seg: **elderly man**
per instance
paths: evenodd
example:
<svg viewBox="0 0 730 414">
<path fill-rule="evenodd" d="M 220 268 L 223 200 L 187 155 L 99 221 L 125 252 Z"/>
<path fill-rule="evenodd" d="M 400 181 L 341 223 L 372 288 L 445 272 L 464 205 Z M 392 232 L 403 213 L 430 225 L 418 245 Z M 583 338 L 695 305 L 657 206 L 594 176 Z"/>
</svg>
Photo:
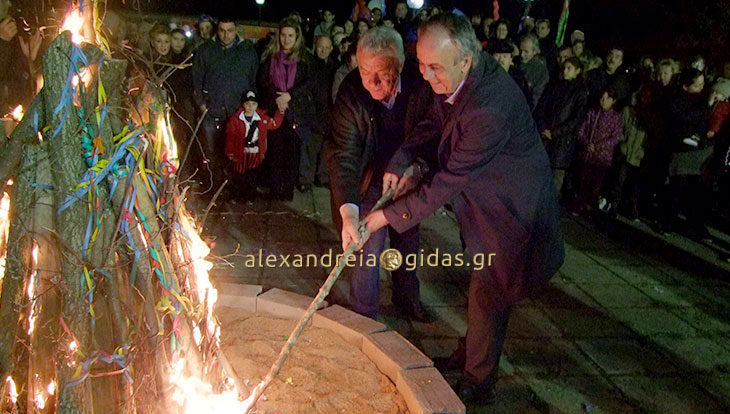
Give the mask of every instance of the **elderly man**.
<svg viewBox="0 0 730 414">
<path fill-rule="evenodd" d="M 520 72 L 522 73 L 527 81 L 532 96 L 527 101 L 532 109 L 537 105 L 548 82 L 549 78 L 548 68 L 544 59 L 540 55 L 540 44 L 538 38 L 533 34 L 526 34 L 521 38 L 520 43 L 521 61 L 519 67 Z"/>
<path fill-rule="evenodd" d="M 213 185 L 218 186 L 226 175 L 224 151 L 224 131 L 227 120 L 240 108 L 245 92 L 256 89 L 256 75 L 258 67 L 258 59 L 252 44 L 238 39 L 234 20 L 224 18 L 219 21 L 216 41 L 210 41 L 203 44 L 195 54 L 192 70 L 193 86 L 193 97 L 201 113 L 208 112 L 201 126 L 202 143 L 212 174 Z M 201 175 L 207 177 L 207 173 Z"/>
<path fill-rule="evenodd" d="M 357 46 L 358 70 L 353 70 L 344 80 L 339 88 L 332 115 L 332 137 L 328 153 L 328 160 L 333 218 L 341 227 L 343 250 L 352 242 L 360 242 L 357 231 L 361 217 L 371 209 L 382 193 L 382 178 L 385 167 L 393 154 L 428 107 L 430 92 L 418 73 L 416 63 L 405 61 L 402 39 L 393 28 L 377 27 L 366 32 L 360 39 Z M 350 286 L 350 302 L 354 311 L 376 319 L 379 309 L 379 268 L 374 262 L 353 268 Z M 414 271 L 401 268 L 392 272 L 393 283 L 392 300 L 397 309 L 405 316 L 420 320 L 427 319 L 427 314 L 419 299 L 419 283 Z M 417 226 L 412 226 L 408 231 L 397 233 L 390 228 L 391 246 L 405 255 L 418 252 L 419 236 Z M 379 257 L 385 246 L 386 228 L 374 233 L 363 247 L 364 258 Z"/>
<path fill-rule="evenodd" d="M 406 188 L 401 177 L 417 152 L 425 147 L 438 154 L 439 170 L 430 181 L 382 210 L 372 212 L 365 219 L 368 232 L 377 231 L 386 224 L 401 232 L 408 231 L 445 203 L 450 203 L 457 217 L 467 249 L 472 254 L 490 255 L 492 261 L 481 271 L 472 270 L 468 296 L 468 326 L 465 340 L 444 367 L 462 368 L 462 377 L 457 386 L 458 394 L 466 401 L 487 401 L 493 398 L 498 366 L 511 307 L 534 289 L 543 286 L 558 269 L 564 257 L 564 246 L 559 224 L 559 211 L 548 159 L 526 102 L 517 86 L 491 56 L 482 53 L 469 20 L 451 13 L 445 13 L 433 17 L 420 27 L 417 49 L 421 72 L 437 95 L 427 117 L 416 126 L 411 139 L 404 143 L 391 159 L 383 179 L 383 190 Z"/>
</svg>

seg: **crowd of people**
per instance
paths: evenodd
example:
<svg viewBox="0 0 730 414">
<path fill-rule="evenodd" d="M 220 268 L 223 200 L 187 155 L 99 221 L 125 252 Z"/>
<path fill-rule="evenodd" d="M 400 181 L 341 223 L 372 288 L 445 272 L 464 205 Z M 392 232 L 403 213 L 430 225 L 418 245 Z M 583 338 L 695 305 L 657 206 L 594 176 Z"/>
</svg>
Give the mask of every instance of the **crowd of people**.
<svg viewBox="0 0 730 414">
<path fill-rule="evenodd" d="M 659 232 L 682 231 L 701 238 L 708 236 L 704 223 L 710 209 L 728 207 L 727 169 L 728 135 L 726 123 L 730 90 L 730 60 L 721 67 L 709 67 L 701 54 L 684 63 L 671 58 L 636 57 L 635 64 L 627 65 L 622 46 L 615 45 L 601 58 L 586 46 L 591 44 L 582 31 L 574 30 L 561 48 L 554 44 L 554 26 L 549 20 L 527 17 L 515 23 L 477 13 L 469 17 L 481 46 L 495 58 L 523 91 L 550 158 L 554 180 L 564 206 L 578 216 L 598 209 L 632 219 L 646 218 Z M 439 5 L 412 11 L 405 1 L 398 1 L 390 14 L 378 7 L 357 12 L 351 18 L 339 19 L 332 10 L 322 9 L 312 23 L 294 11 L 266 37 L 255 44 L 246 38 L 243 26 L 231 19 L 202 16 L 195 26 L 149 21 L 133 23 L 109 17 L 107 25 L 111 39 L 133 48 L 150 60 L 170 91 L 177 116 L 173 120 L 178 139 L 186 147 L 196 120 L 205 113 L 199 133 L 200 145 L 194 145 L 183 172 L 213 192 L 227 178 L 233 199 L 251 201 L 263 186 L 274 199 L 291 200 L 295 188 L 305 191 L 313 185 L 327 186 L 329 180 L 323 151 L 328 138 L 331 111 L 341 82 L 357 66 L 356 47 L 358 38 L 375 26 L 393 27 L 402 37 L 407 54 L 414 55 L 418 27 L 430 17 L 442 12 Z M 14 69 L 2 73 L 2 108 L 7 114 L 16 104 L 30 101 L 37 71 L 41 32 L 19 27 L 15 19 L 8 15 L 10 1 L 4 0 L 0 12 L 0 58 Z M 251 90 L 257 98 L 259 111 L 273 117 L 278 110 L 284 114 L 282 125 L 260 141 L 260 162 L 246 168 L 235 167 L 226 149 L 226 124 L 242 108 L 244 96 Z M 246 145 L 258 143 L 257 121 L 240 133 L 252 134 Z"/>
</svg>

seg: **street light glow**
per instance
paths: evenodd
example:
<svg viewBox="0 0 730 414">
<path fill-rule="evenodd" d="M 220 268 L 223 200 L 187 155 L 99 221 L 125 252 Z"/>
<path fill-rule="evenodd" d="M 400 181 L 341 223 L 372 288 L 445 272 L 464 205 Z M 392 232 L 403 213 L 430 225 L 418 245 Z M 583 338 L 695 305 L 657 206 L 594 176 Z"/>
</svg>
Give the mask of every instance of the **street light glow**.
<svg viewBox="0 0 730 414">
<path fill-rule="evenodd" d="M 256 4 L 262 6 L 260 5 L 264 5 L 265 1 L 266 0 L 256 0 Z"/>
<path fill-rule="evenodd" d="M 424 2 L 424 0 L 407 0 L 407 2 L 408 6 L 415 9 L 419 9 L 423 6 Z"/>
</svg>

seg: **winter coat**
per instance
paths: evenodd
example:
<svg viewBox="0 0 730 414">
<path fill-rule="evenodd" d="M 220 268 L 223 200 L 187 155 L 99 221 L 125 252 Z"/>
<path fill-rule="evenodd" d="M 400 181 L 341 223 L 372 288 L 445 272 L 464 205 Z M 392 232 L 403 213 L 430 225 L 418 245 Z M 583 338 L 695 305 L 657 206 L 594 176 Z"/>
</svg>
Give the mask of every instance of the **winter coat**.
<svg viewBox="0 0 730 414">
<path fill-rule="evenodd" d="M 635 167 L 639 167 L 645 153 L 645 147 L 647 139 L 647 133 L 643 128 L 638 119 L 635 108 L 631 106 L 626 106 L 622 112 L 623 130 L 623 140 L 620 144 L 620 150 L 623 158 L 626 163 Z"/>
<path fill-rule="evenodd" d="M 238 110 L 247 91 L 256 89 L 256 75 L 258 68 L 258 59 L 252 44 L 247 41 L 237 41 L 227 49 L 219 40 L 204 43 L 196 50 L 192 69 L 193 91 L 195 102 L 198 107 L 206 104 L 210 116 L 227 119 Z"/>
<path fill-rule="evenodd" d="M 539 131 L 550 130 L 553 138 L 544 142 L 553 169 L 565 169 L 570 167 L 573 161 L 575 148 L 574 141 L 576 132 L 585 114 L 586 109 L 587 93 L 582 81 L 578 79 L 568 81 L 562 79 L 549 82 L 534 112 L 535 121 Z"/>
<path fill-rule="evenodd" d="M 307 142 L 313 128 L 317 126 L 319 119 L 317 112 L 317 104 L 314 89 L 318 86 L 317 65 L 313 57 L 307 50 L 300 53 L 295 76 L 294 86 L 288 91 L 278 91 L 271 82 L 270 73 L 271 57 L 267 57 L 261 64 L 258 76 L 258 81 L 260 96 L 260 105 L 272 112 L 277 110 L 276 102 L 277 92 L 287 92 L 292 96 L 285 116 L 297 134 L 303 141 Z"/>
<path fill-rule="evenodd" d="M 621 115 L 613 109 L 606 110 L 600 109 L 592 109 L 587 114 L 577 133 L 577 140 L 580 144 L 579 155 L 580 159 L 585 163 L 609 167 L 612 163 L 615 146 L 618 144 L 622 136 L 622 122 Z M 589 146 L 593 146 L 593 151 L 588 150 Z"/>
<path fill-rule="evenodd" d="M 680 88 L 676 94 L 670 101 L 669 106 L 671 147 L 673 152 L 669 168 L 669 176 L 692 175 L 700 175 L 703 163 L 711 156 L 713 150 L 712 145 L 706 145 L 709 141 L 705 136 L 707 108 L 705 95 L 701 93 L 689 93 Z M 693 136 L 700 137 L 699 146 L 692 146 L 685 144 L 683 140 Z"/>
<path fill-rule="evenodd" d="M 268 131 L 275 130 L 281 126 L 284 118 L 284 114 L 277 110 L 273 118 L 269 117 L 264 110 L 257 110 L 254 115 L 250 125 L 256 123 L 257 133 L 250 133 L 249 124 L 245 119 L 243 107 L 229 119 L 226 128 L 225 154 L 233 161 L 235 173 L 242 174 L 248 170 L 258 168 L 261 164 L 265 156 L 267 149 L 267 135 Z"/>
</svg>

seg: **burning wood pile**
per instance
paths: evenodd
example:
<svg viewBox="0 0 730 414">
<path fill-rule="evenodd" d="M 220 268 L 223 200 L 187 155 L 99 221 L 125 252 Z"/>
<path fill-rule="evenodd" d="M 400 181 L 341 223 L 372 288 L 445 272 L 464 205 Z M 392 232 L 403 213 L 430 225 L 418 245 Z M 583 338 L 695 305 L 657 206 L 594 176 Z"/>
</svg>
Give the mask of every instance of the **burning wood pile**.
<svg viewBox="0 0 730 414">
<path fill-rule="evenodd" d="M 44 85 L 10 137 L 0 148 L 0 194 L 4 194 L 0 208 L 0 239 L 2 290 L 0 302 L 0 378 L 2 382 L 0 412 L 77 412 L 81 413 L 184 412 L 243 412 L 232 371 L 219 350 L 219 326 L 212 311 L 217 295 L 208 278 L 208 249 L 183 201 L 185 193 L 177 184 L 178 156 L 170 125 L 168 102 L 157 100 L 139 117 L 130 115 L 138 109 L 125 107 L 123 88 L 128 61 L 114 59 L 99 32 L 97 1 L 86 0 L 69 12 L 62 31 L 43 56 Z M 149 119 L 146 123 L 135 125 L 132 120 Z"/>
</svg>

